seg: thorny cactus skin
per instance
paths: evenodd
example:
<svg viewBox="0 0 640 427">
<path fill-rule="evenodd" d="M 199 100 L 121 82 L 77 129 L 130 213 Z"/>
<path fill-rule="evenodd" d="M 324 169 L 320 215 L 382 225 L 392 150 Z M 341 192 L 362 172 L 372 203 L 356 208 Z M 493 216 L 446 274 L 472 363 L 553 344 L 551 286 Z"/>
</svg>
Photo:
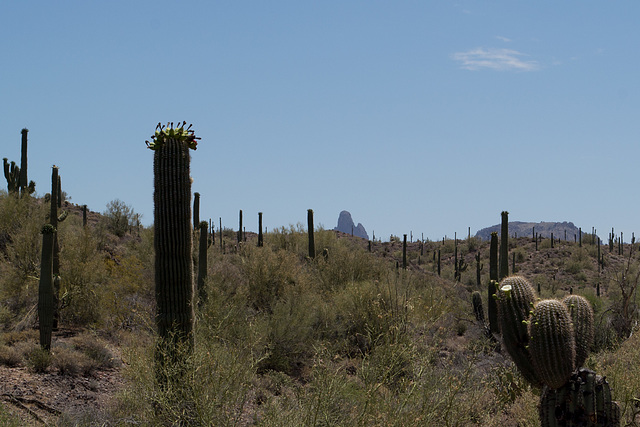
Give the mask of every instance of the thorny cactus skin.
<svg viewBox="0 0 640 427">
<path fill-rule="evenodd" d="M 525 379 L 535 386 L 542 385 L 535 371 L 528 348 L 529 344 L 529 336 L 527 322 L 536 299 L 535 291 L 527 280 L 519 276 L 511 276 L 506 278 L 501 282 L 497 294 L 497 298 L 501 331 L 504 344 L 508 352 Z"/>
<path fill-rule="evenodd" d="M 55 228 L 50 224 L 46 224 L 42 229 L 43 240 L 42 249 L 41 266 L 39 286 L 38 307 L 40 342 L 41 347 L 45 350 L 50 350 L 51 344 L 53 326 L 54 312 L 53 277 L 53 251 Z"/>
<path fill-rule="evenodd" d="M 569 311 L 562 302 L 555 300 L 542 300 L 536 304 L 529 322 L 529 351 L 537 377 L 552 390 L 562 387 L 569 379 L 575 368 L 575 361 L 576 357 L 574 329 Z"/>
<path fill-rule="evenodd" d="M 148 147 L 154 151 L 154 247 L 155 251 L 156 321 L 159 335 L 163 340 L 174 339 L 193 345 L 192 333 L 194 320 L 193 293 L 193 268 L 191 256 L 192 241 L 191 210 L 190 148 L 195 149 L 195 137 L 190 129 L 184 130 L 185 121 L 182 126 L 175 128 L 158 124 L 152 143 L 147 142 Z"/>
<path fill-rule="evenodd" d="M 578 368 L 582 367 L 586 360 L 593 344 L 594 336 L 594 317 L 591 305 L 584 297 L 577 295 L 570 295 L 561 300 L 569 310 L 574 328 L 576 349 L 575 367 Z"/>
<path fill-rule="evenodd" d="M 578 369 L 560 389 L 551 389 L 545 386 L 542 392 L 539 408 L 539 417 L 542 427 L 569 426 L 620 426 L 620 406 L 612 400 L 610 387 L 606 379 L 587 369 Z"/>
</svg>

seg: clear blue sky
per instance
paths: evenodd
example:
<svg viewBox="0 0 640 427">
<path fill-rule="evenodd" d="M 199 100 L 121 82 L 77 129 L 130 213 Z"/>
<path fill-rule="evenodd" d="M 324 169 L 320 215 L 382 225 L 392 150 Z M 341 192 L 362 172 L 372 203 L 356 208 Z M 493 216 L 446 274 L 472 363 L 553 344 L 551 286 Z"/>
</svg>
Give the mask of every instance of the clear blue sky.
<svg viewBox="0 0 640 427">
<path fill-rule="evenodd" d="M 406 233 L 434 240 L 497 224 L 502 210 L 508 210 L 512 221 L 571 221 L 589 232 L 593 226 L 604 239 L 612 226 L 628 235 L 640 231 L 639 181 L 640 137 L 640 3 L 632 1 L 307 1 L 20 1 L 3 2 L 0 32 L 0 156 L 20 162 L 20 129 L 29 128 L 29 178 L 35 180 L 40 196 L 49 190 L 51 164 L 59 165 L 63 186 L 74 202 L 102 212 L 110 200 L 120 199 L 142 214 L 145 225 L 153 222 L 152 153 L 145 145 L 158 122 L 187 120 L 202 139 L 192 157 L 193 190 L 202 193 L 201 218 L 222 218 L 223 225 L 237 228 L 238 210 L 242 209 L 247 230 L 257 230 L 257 212 L 264 211 L 264 225 L 271 228 L 306 222 L 306 209 L 314 208 L 316 225 L 335 228 L 340 210 L 349 210 L 354 220 L 382 239 Z"/>
</svg>

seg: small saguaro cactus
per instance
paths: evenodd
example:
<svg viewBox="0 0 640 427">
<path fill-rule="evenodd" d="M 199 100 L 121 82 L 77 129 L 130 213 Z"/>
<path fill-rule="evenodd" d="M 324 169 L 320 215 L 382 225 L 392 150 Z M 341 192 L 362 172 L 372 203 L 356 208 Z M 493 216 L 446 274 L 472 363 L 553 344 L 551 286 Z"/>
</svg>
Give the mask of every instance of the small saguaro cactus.
<svg viewBox="0 0 640 427">
<path fill-rule="evenodd" d="M 258 239 L 257 246 L 262 248 L 263 244 L 263 228 L 262 221 L 263 213 L 259 211 L 258 216 Z"/>
<path fill-rule="evenodd" d="M 199 304 L 203 304 L 207 299 L 207 293 L 205 285 L 207 274 L 207 250 L 211 243 L 208 238 L 208 225 L 206 221 L 202 221 L 199 225 L 200 228 L 199 245 L 198 273 L 197 278 L 197 287 L 199 298 Z"/>
<path fill-rule="evenodd" d="M 474 291 L 472 294 L 472 303 L 474 315 L 477 321 L 484 323 L 485 320 L 481 294 L 479 291 Z"/>
<path fill-rule="evenodd" d="M 242 242 L 243 238 L 243 232 L 242 234 L 243 226 L 243 214 L 242 210 L 239 210 L 239 227 L 237 233 L 237 243 L 239 244 Z"/>
<path fill-rule="evenodd" d="M 315 251 L 314 228 L 314 219 L 313 215 L 314 213 L 312 209 L 308 209 L 307 214 L 308 242 L 308 250 L 310 259 L 315 259 Z"/>
<path fill-rule="evenodd" d="M 53 251 L 55 228 L 50 224 L 46 224 L 42 229 L 43 238 L 38 300 L 38 309 L 40 340 L 40 345 L 42 349 L 49 350 L 51 346 L 54 316 L 53 272 Z"/>
<path fill-rule="evenodd" d="M 155 260 L 156 325 L 160 339 L 178 341 L 193 345 L 194 308 L 193 303 L 193 265 L 191 257 L 192 240 L 191 213 L 191 186 L 189 149 L 196 149 L 198 139 L 190 127 L 185 128 L 186 121 L 176 127 L 171 123 L 164 127 L 159 123 L 152 138 L 152 142 L 146 141 L 147 146 L 154 151 L 154 238 Z"/>
<path fill-rule="evenodd" d="M 477 287 L 479 288 L 481 285 L 481 272 L 483 269 L 483 265 L 480 260 L 481 260 L 481 256 L 479 251 L 475 256 L 476 264 L 476 277 Z"/>
</svg>

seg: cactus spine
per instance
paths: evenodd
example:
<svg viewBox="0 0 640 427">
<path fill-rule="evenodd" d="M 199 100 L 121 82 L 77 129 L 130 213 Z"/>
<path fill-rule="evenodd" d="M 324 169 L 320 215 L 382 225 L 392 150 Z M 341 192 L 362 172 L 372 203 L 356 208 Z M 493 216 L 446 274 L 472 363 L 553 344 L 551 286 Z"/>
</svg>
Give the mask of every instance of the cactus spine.
<svg viewBox="0 0 640 427">
<path fill-rule="evenodd" d="M 152 142 L 147 144 L 154 152 L 154 235 L 155 265 L 156 323 L 161 339 L 181 342 L 193 345 L 194 308 L 193 303 L 193 267 L 191 257 L 192 240 L 191 213 L 191 185 L 189 148 L 195 149 L 195 137 L 192 131 L 184 129 L 185 121 L 182 125 L 174 129 L 173 124 L 162 127 L 159 123 Z"/>
<path fill-rule="evenodd" d="M 53 249 L 55 232 L 55 228 L 50 224 L 46 224 L 42 229 L 43 240 L 42 249 L 41 266 L 39 286 L 38 311 L 40 340 L 40 346 L 45 350 L 50 350 L 52 335 L 54 316 L 53 272 Z"/>
</svg>

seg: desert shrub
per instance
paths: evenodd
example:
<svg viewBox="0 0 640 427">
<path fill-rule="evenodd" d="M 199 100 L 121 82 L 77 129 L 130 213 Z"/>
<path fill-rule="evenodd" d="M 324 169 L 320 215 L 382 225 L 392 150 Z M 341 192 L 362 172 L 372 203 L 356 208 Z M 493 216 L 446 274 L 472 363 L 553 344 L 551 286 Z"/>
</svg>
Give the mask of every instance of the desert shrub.
<svg viewBox="0 0 640 427">
<path fill-rule="evenodd" d="M 29 197 L 19 199 L 11 196 L 0 197 L 0 254 L 4 255 L 0 259 L 0 298 L 5 328 L 8 322 L 15 321 L 17 317 L 22 316 L 34 305 L 37 298 L 37 286 L 39 273 L 41 236 L 40 231 L 45 221 L 45 204 L 39 204 L 37 200 Z"/>
<path fill-rule="evenodd" d="M 129 231 L 130 227 L 136 225 L 139 220 L 139 215 L 135 213 L 132 207 L 119 199 L 115 199 L 108 203 L 102 217 L 107 230 L 119 237 L 123 237 Z"/>
<path fill-rule="evenodd" d="M 611 387 L 613 400 L 619 401 L 621 411 L 621 425 L 636 425 L 637 417 L 640 413 L 638 402 L 640 398 L 640 367 L 637 362 L 640 358 L 640 335 L 634 334 L 617 349 L 613 350 L 605 350 L 595 354 L 591 354 L 587 362 L 587 367 L 594 370 L 601 375 L 605 375 Z"/>
<path fill-rule="evenodd" d="M 43 373 L 47 371 L 51 365 L 52 360 L 52 356 L 50 352 L 39 347 L 36 347 L 29 351 L 25 356 L 25 361 L 27 366 L 32 372 L 39 373 Z"/>
<path fill-rule="evenodd" d="M 60 300 L 61 320 L 67 324 L 77 326 L 85 326 L 98 323 L 100 319 L 100 290 L 104 285 L 107 274 L 102 254 L 98 251 L 98 241 L 88 228 L 76 227 L 67 229 L 65 233 L 60 235 L 60 244 L 64 249 L 61 253 L 61 291 Z"/>
<path fill-rule="evenodd" d="M 106 344 L 91 334 L 85 333 L 72 338 L 71 343 L 74 349 L 80 352 L 93 361 L 93 364 L 99 369 L 104 369 L 113 368 L 119 366 L 119 361 L 109 349 Z"/>
<path fill-rule="evenodd" d="M 340 239 L 335 245 L 328 248 L 329 254 L 327 261 L 319 257 L 316 264 L 316 268 L 314 272 L 321 289 L 326 292 L 336 291 L 343 288 L 350 283 L 380 279 L 385 271 L 384 264 L 363 249 L 354 247 L 354 245 L 346 239 Z"/>
<path fill-rule="evenodd" d="M 96 366 L 90 358 L 81 352 L 76 351 L 68 346 L 57 346 L 52 353 L 51 366 L 61 375 L 77 376 L 81 374 L 86 376 L 95 370 Z"/>
<path fill-rule="evenodd" d="M 10 367 L 15 367 L 21 365 L 23 361 L 22 355 L 20 353 L 15 347 L 4 345 L 0 345 L 0 364 Z"/>
<path fill-rule="evenodd" d="M 300 376 L 304 366 L 308 364 L 312 355 L 316 337 L 316 327 L 319 322 L 319 314 L 318 307 L 321 303 L 320 299 L 312 293 L 306 293 L 298 295 L 291 295 L 279 301 L 274 305 L 272 313 L 266 318 L 261 319 L 261 323 L 265 329 L 263 333 L 264 339 L 264 352 L 258 365 L 258 372 L 263 372 L 271 370 L 285 373 L 292 376 Z"/>
<path fill-rule="evenodd" d="M 99 302 L 98 308 L 102 325 L 112 330 L 121 329 L 144 328 L 153 328 L 152 323 L 155 299 L 153 282 L 149 273 L 150 266 L 143 264 L 135 255 L 105 259 L 104 264 L 108 275 L 104 284 L 96 289 Z"/>
<path fill-rule="evenodd" d="M 268 246 L 260 248 L 254 248 L 242 258 L 242 274 L 247 287 L 246 292 L 249 302 L 253 308 L 259 311 L 268 311 L 272 310 L 278 299 L 286 292 L 289 287 L 295 286 L 305 288 L 308 284 L 308 277 L 300 264 L 296 255 L 288 251 L 280 250 L 272 251 Z"/>
</svg>

